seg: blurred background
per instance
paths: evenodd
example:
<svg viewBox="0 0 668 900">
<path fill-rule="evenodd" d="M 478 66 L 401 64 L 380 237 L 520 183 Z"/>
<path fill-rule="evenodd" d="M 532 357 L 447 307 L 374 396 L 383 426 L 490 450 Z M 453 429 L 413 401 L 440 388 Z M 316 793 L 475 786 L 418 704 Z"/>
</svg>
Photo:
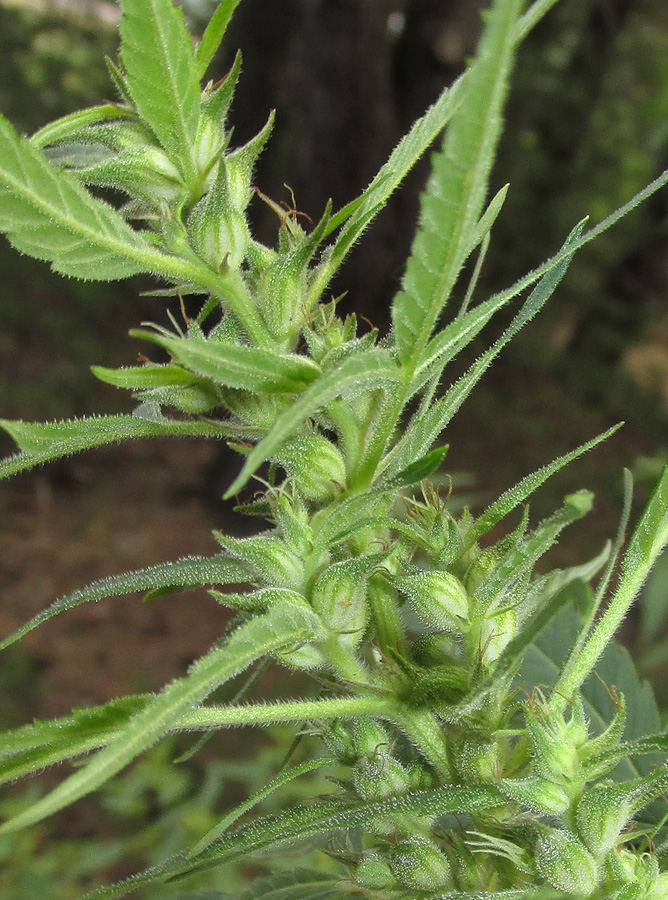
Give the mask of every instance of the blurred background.
<svg viewBox="0 0 668 900">
<path fill-rule="evenodd" d="M 597 492 L 596 511 L 560 543 L 551 563 L 563 565 L 590 558 L 615 531 L 621 505 L 621 467 L 634 470 L 640 507 L 668 454 L 668 193 L 665 189 L 579 254 L 546 311 L 510 345 L 448 430 L 450 472 L 475 503 L 484 503 L 524 475 L 622 419 L 627 423 L 613 439 L 551 481 L 532 502 L 534 519 L 550 512 L 565 493 L 586 486 Z M 276 201 L 289 200 L 291 187 L 299 209 L 317 219 L 330 196 L 338 209 L 362 190 L 413 121 L 462 70 L 477 41 L 481 0 L 243 0 L 210 73 L 214 80 L 225 74 L 240 46 L 245 64 L 233 111 L 234 143 L 243 143 L 263 125 L 270 109 L 277 108 L 276 131 L 257 169 L 256 184 Z M 512 184 L 475 292 L 478 300 L 509 284 L 553 253 L 584 214 L 597 223 L 668 167 L 668 6 L 664 0 L 563 0 L 521 47 L 492 189 Z M 148 442 L 86 454 L 0 485 L 0 633 L 7 634 L 58 596 L 102 576 L 189 554 L 216 552 L 210 529 L 233 526 L 219 498 L 238 462 L 215 446 Z M 71 900 L 102 864 L 114 878 L 199 838 L 223 804 L 253 788 L 234 742 L 225 763 L 214 741 L 189 766 L 169 767 L 173 747 L 160 748 L 95 801 L 84 804 L 24 836 L 0 839 L 0 893 L 4 900 Z M 130 409 L 128 397 L 94 380 L 88 366 L 134 364 L 138 350 L 126 333 L 141 320 L 165 321 L 165 301 L 138 295 L 150 286 L 141 278 L 115 285 L 83 284 L 53 276 L 47 266 L 19 256 L 0 240 L 0 417 L 37 420 Z M 35 632 L 0 659 L 0 726 L 10 727 L 133 691 L 154 690 L 183 670 L 220 635 L 226 617 L 205 595 L 181 595 L 144 605 L 129 597 L 77 610 Z M 66 112 L 114 97 L 103 58 L 116 55 L 118 6 L 107 0 L 0 0 L 0 110 L 26 134 Z M 351 256 L 331 291 L 346 294 L 340 310 L 356 309 L 383 331 L 410 244 L 426 169 L 416 170 Z M 625 627 L 624 638 L 654 683 L 666 717 L 668 558 L 657 565 L 638 612 Z M 264 205 L 252 206 L 257 234 L 269 243 L 276 239 L 277 219 Z M 190 0 L 182 4 L 197 34 L 216 2 Z M 22 802 L 23 787 L 0 801 L 3 816 Z M 281 739 L 278 733 L 257 739 L 260 755 Z M 481 342 L 453 374 L 452 379 L 486 346 Z M 13 452 L 11 441 L 2 439 L 3 455 Z"/>
</svg>

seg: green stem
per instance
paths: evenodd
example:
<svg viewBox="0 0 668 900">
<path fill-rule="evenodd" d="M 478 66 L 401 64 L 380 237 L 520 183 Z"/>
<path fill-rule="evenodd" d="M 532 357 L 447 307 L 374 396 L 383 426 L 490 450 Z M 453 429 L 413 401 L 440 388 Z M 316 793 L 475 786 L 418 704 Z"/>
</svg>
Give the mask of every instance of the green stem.
<svg viewBox="0 0 668 900">
<path fill-rule="evenodd" d="M 248 335 L 256 346 L 264 348 L 274 348 L 275 342 L 256 308 L 240 274 L 232 270 L 217 272 L 204 264 L 199 265 L 194 261 L 187 260 L 158 251 L 147 251 L 143 249 L 137 255 L 138 260 L 157 275 L 178 282 L 192 282 L 205 289 L 228 305 L 238 318 Z"/>
<path fill-rule="evenodd" d="M 394 706 L 392 702 L 377 696 L 338 698 L 308 701 L 291 701 L 275 703 L 261 703 L 230 707 L 220 706 L 210 706 L 194 710 L 183 716 L 179 723 L 179 731 L 213 730 L 228 727 L 280 724 L 307 720 L 322 721 L 340 718 L 350 718 L 366 715 L 387 718 L 393 716 Z"/>
</svg>

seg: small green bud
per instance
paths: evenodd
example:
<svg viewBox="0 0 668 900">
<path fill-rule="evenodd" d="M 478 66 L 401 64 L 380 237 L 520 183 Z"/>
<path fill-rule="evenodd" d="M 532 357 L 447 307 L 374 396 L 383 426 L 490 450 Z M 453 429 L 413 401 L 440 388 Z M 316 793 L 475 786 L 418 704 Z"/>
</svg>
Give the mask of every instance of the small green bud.
<svg viewBox="0 0 668 900">
<path fill-rule="evenodd" d="M 583 842 L 596 858 L 600 858 L 619 843 L 620 833 L 625 827 L 632 814 L 628 793 L 623 786 L 602 783 L 593 786 L 582 795 L 577 805 L 576 818 L 578 832 Z"/>
<path fill-rule="evenodd" d="M 342 454 L 334 444 L 322 435 L 312 433 L 294 438 L 282 446 L 277 456 L 277 460 L 285 469 L 287 473 L 294 481 L 297 489 L 306 499 L 318 502 L 322 502 L 336 497 L 346 485 L 346 468 Z"/>
<path fill-rule="evenodd" d="M 434 846 L 423 839 L 415 837 L 400 845 L 392 860 L 391 867 L 394 874 L 399 882 L 408 889 L 422 891 L 435 891 L 450 884 L 451 880 L 450 866 L 445 855 Z"/>
<path fill-rule="evenodd" d="M 457 769 L 463 783 L 473 784 L 478 783 L 484 783 L 497 780 L 501 773 L 501 761 L 496 741 L 476 736 L 465 736 L 456 748 L 454 756 Z"/>
<path fill-rule="evenodd" d="M 415 574 L 401 577 L 394 580 L 397 588 L 408 596 L 411 605 L 417 614 L 425 623 L 439 629 L 457 632 L 461 632 L 469 616 L 469 605 L 467 592 L 463 585 L 455 576 L 448 572 L 432 571 L 423 571 Z"/>
<path fill-rule="evenodd" d="M 574 700 L 573 713 L 569 721 L 565 721 L 561 713 L 553 713 L 539 692 L 533 708 L 533 714 L 528 717 L 528 724 L 533 746 L 534 769 L 544 777 L 562 784 L 570 782 L 576 779 L 581 769 L 581 749 L 586 743 L 588 736 L 586 724 L 576 713 L 579 707 L 579 699 Z"/>
<path fill-rule="evenodd" d="M 367 570 L 362 557 L 332 564 L 322 572 L 316 581 L 312 591 L 311 600 L 312 607 L 326 627 L 339 634 L 348 634 L 359 640 L 362 636 L 367 624 L 369 612 L 367 598 Z"/>
<path fill-rule="evenodd" d="M 535 852 L 535 860 L 538 871 L 545 881 L 557 890 L 587 896 L 593 893 L 598 883 L 598 870 L 594 858 L 576 836 L 567 831 L 553 828 L 543 827 L 537 842 Z"/>
<path fill-rule="evenodd" d="M 405 793 L 408 787 L 408 779 L 407 774 L 403 766 L 386 752 L 380 751 L 374 759 L 360 759 L 354 767 L 352 776 L 355 789 L 362 799 L 372 802 L 376 802 Z"/>
<path fill-rule="evenodd" d="M 395 878 L 389 865 L 377 853 L 370 853 L 358 864 L 353 873 L 353 877 L 356 883 L 362 887 L 372 890 L 382 890 L 394 886 L 395 882 Z"/>
<path fill-rule="evenodd" d="M 245 259 L 249 236 L 249 230 L 244 214 L 233 208 L 224 210 L 211 201 L 210 193 L 194 209 L 188 221 L 188 231 L 191 244 L 200 257 L 219 271 L 224 265 L 237 270 Z"/>
<path fill-rule="evenodd" d="M 517 615 L 515 609 L 498 610 L 483 622 L 480 635 L 480 645 L 484 662 L 488 667 L 499 658 L 505 648 L 515 636 L 517 632 Z"/>
<path fill-rule="evenodd" d="M 388 733 L 380 723 L 370 717 L 360 717 L 355 719 L 353 726 L 353 738 L 357 758 L 374 758 L 379 752 L 389 753 L 390 743 Z"/>
</svg>

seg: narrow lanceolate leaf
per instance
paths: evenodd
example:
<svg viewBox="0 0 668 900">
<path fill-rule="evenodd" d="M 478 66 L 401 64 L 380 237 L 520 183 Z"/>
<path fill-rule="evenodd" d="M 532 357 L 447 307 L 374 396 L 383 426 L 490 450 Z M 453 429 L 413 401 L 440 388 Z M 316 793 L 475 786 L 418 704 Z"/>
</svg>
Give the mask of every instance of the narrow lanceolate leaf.
<svg viewBox="0 0 668 900">
<path fill-rule="evenodd" d="M 328 797 L 309 806 L 300 806 L 275 816 L 265 817 L 250 825 L 230 833 L 197 857 L 176 856 L 155 867 L 115 885 L 91 891 L 81 900 L 109 900 L 126 895 L 147 884 L 219 865 L 227 861 L 245 857 L 251 853 L 272 849 L 322 834 L 364 826 L 396 814 L 401 815 L 432 816 L 490 810 L 507 798 L 494 786 L 448 786 L 432 790 L 416 792 L 377 803 L 350 803 Z"/>
<path fill-rule="evenodd" d="M 259 879 L 247 890 L 237 896 L 235 900 L 350 900 L 351 895 L 345 881 L 340 874 L 327 874 L 320 872 L 301 869 L 296 869 L 286 872 L 281 872 Z M 210 900 L 226 900 L 217 895 Z M 188 900 L 188 898 L 177 898 L 177 900 Z"/>
<path fill-rule="evenodd" d="M 178 366 L 157 364 L 147 364 L 145 365 L 112 369 L 100 366 L 92 366 L 91 370 L 96 377 L 102 381 L 120 388 L 139 390 L 161 387 L 192 385 L 199 380 L 196 375 Z"/>
<path fill-rule="evenodd" d="M 145 338 L 160 345 L 170 353 L 173 359 L 192 372 L 224 386 L 270 393 L 297 393 L 302 391 L 321 374 L 319 367 L 306 357 L 295 354 L 282 355 L 258 348 L 221 342 L 188 338 L 172 338 L 146 331 L 132 330 L 132 336 Z"/>
<path fill-rule="evenodd" d="M 508 298 L 495 296 L 475 307 L 450 323 L 431 340 L 425 349 L 417 365 L 409 390 L 409 398 L 421 390 L 433 376 L 439 372 L 465 347 L 471 342 L 496 313 L 509 302 Z"/>
<path fill-rule="evenodd" d="M 68 139 L 73 135 L 79 135 L 83 128 L 103 122 L 108 122 L 123 118 L 134 118 L 133 111 L 126 107 L 111 103 L 106 103 L 70 113 L 44 126 L 31 136 L 30 140 L 32 144 L 40 149 Z"/>
<path fill-rule="evenodd" d="M 403 137 L 387 161 L 378 172 L 363 194 L 354 200 L 332 217 L 329 221 L 326 234 L 332 233 L 339 226 L 346 223 L 333 246 L 331 254 L 319 266 L 312 281 L 307 304 L 309 309 L 315 305 L 331 279 L 343 262 L 347 254 L 379 212 L 384 208 L 390 196 L 399 186 L 409 172 L 436 139 L 452 116 L 460 99 L 466 76 L 465 74 L 431 106 L 424 116 L 416 121 L 409 132 Z"/>
<path fill-rule="evenodd" d="M 198 79 L 202 79 L 214 57 L 221 43 L 230 20 L 240 0 L 222 0 L 211 17 L 200 42 L 195 50 L 196 64 L 196 71 Z"/>
<path fill-rule="evenodd" d="M 473 524 L 465 536 L 464 547 L 470 547 L 483 535 L 489 531 L 521 503 L 525 500 L 542 484 L 562 468 L 615 433 L 622 425 L 616 425 L 570 452 L 562 456 L 523 479 L 512 488 L 505 492 L 490 506 L 483 513 Z"/>
<path fill-rule="evenodd" d="M 29 423 L 21 421 L 0 420 L 0 426 L 15 440 L 21 452 L 0 462 L 0 480 L 47 462 L 110 443 L 133 438 L 173 436 L 204 437 L 220 437 L 229 433 L 224 424 L 216 422 L 161 419 L 154 421 L 139 416 L 125 415 L 112 415 L 78 419 L 53 423 Z"/>
<path fill-rule="evenodd" d="M 83 279 L 107 281 L 154 269 L 156 251 L 117 214 L 110 205 L 88 193 L 69 173 L 56 169 L 28 139 L 20 137 L 4 117 L 0 116 L 0 229 L 16 249 L 37 259 L 49 261 L 57 272 Z"/>
<path fill-rule="evenodd" d="M 283 771 L 260 791 L 228 813 L 204 836 L 192 850 L 190 855 L 195 856 L 207 849 L 216 841 L 220 839 L 227 830 L 240 818 L 252 809 L 273 792 L 297 777 L 327 765 L 332 766 L 333 760 L 329 758 L 321 758 L 307 761 L 290 769 Z"/>
<path fill-rule="evenodd" d="M 520 0 L 497 0 L 492 9 L 472 68 L 467 77 L 462 101 L 455 113 L 446 135 L 442 151 L 433 158 L 431 178 L 421 199 L 420 221 L 408 262 L 401 291 L 395 299 L 392 312 L 395 337 L 401 360 L 412 369 L 419 358 L 454 285 L 462 265 L 474 245 L 496 147 L 501 131 L 501 115 L 505 99 L 514 46 L 513 37 L 520 9 Z"/>
<path fill-rule="evenodd" d="M 190 669 L 188 675 L 172 682 L 146 707 L 137 713 L 107 747 L 97 753 L 85 767 L 77 771 L 42 799 L 0 827 L 0 834 L 20 829 L 43 819 L 93 791 L 167 734 L 179 721 L 183 714 L 200 703 L 214 690 L 269 653 L 313 638 L 319 628 L 319 621 L 311 610 L 297 606 L 275 605 L 266 615 L 252 619 L 237 629 L 222 646 L 216 648 L 200 659 Z"/>
<path fill-rule="evenodd" d="M 586 643 L 578 654 L 571 653 L 554 690 L 563 698 L 569 698 L 583 683 L 612 639 L 623 619 L 628 612 L 659 555 L 668 543 L 668 469 L 667 465 L 646 507 L 633 535 L 623 561 L 621 578 L 613 598 L 595 626 Z M 550 704 L 557 707 L 567 701 L 552 697 Z"/>
<path fill-rule="evenodd" d="M 235 495 L 264 461 L 270 458 L 287 438 L 312 415 L 336 397 L 353 396 L 362 392 L 370 392 L 399 380 L 400 374 L 389 353 L 378 348 L 345 359 L 337 368 L 323 375 L 308 388 L 289 409 L 280 415 L 267 435 L 250 453 L 241 472 L 226 493 L 226 499 Z"/>
<path fill-rule="evenodd" d="M 412 459 L 425 453 L 459 409 L 483 375 L 508 342 L 530 321 L 537 315 L 554 291 L 566 272 L 573 253 L 561 257 L 561 253 L 557 255 L 561 260 L 545 273 L 508 327 L 501 336 L 451 388 L 446 394 L 425 411 L 421 409 L 413 418 L 406 432 L 388 456 L 386 463 L 386 475 L 391 475 L 405 467 Z M 576 243 L 585 223 L 580 223 L 571 233 L 564 246 Z"/>
<path fill-rule="evenodd" d="M 127 88 L 141 117 L 151 128 L 159 141 L 188 181 L 196 178 L 195 142 L 199 117 L 200 92 L 198 75 L 190 36 L 186 27 L 182 10 L 170 0 L 122 0 L 122 14 L 120 23 L 121 45 L 121 60 L 125 71 Z"/>
<path fill-rule="evenodd" d="M 74 710 L 71 715 L 50 721 L 37 723 L 0 735 L 0 783 L 4 783 L 35 772 L 41 772 L 47 767 L 98 749 L 108 743 L 118 730 L 126 725 L 129 718 L 147 705 L 151 699 L 151 695 L 135 695 L 114 700 L 102 706 Z"/>
<path fill-rule="evenodd" d="M 4 649 L 41 624 L 62 612 L 88 602 L 97 601 L 109 597 L 141 592 L 151 592 L 207 586 L 246 583 L 253 574 L 242 561 L 234 560 L 223 554 L 211 557 L 188 557 L 101 579 L 57 600 L 0 643 L 0 650 Z"/>
</svg>

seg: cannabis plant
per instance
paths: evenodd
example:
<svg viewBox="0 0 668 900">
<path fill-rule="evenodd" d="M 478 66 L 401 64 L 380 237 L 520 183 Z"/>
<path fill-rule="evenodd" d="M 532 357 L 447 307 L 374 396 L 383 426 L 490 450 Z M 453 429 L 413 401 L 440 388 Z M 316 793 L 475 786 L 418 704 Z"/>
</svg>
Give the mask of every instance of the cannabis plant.
<svg viewBox="0 0 668 900">
<path fill-rule="evenodd" d="M 130 391 L 136 406 L 130 413 L 51 423 L 2 422 L 20 451 L 0 464 L 3 477 L 81 450 L 124 439 L 170 435 L 223 439 L 244 461 L 226 496 L 265 524 L 245 539 L 214 531 L 219 552 L 104 579 L 59 600 L 3 642 L 5 647 L 60 611 L 103 597 L 141 591 L 151 597 L 200 585 L 235 613 L 219 643 L 157 695 L 135 695 L 7 733 L 0 740 L 0 771 L 5 781 L 71 759 L 78 764 L 56 787 L 1 827 L 0 834 L 30 826 L 96 790 L 153 745 L 178 731 L 206 735 L 233 726 L 291 725 L 303 761 L 277 759 L 274 779 L 190 847 L 153 868 L 86 896 L 111 899 L 167 881 L 174 897 L 188 874 L 296 845 L 321 848 L 310 868 L 278 865 L 238 897 L 251 898 L 574 898 L 665 900 L 668 895 L 666 811 L 668 733 L 661 732 L 656 706 L 613 636 L 668 538 L 668 472 L 664 471 L 618 566 L 632 496 L 628 475 L 620 533 L 595 559 L 569 569 L 548 572 L 539 562 L 566 526 L 586 515 L 593 501 L 589 491 L 573 492 L 551 517 L 531 523 L 527 498 L 554 473 L 611 433 L 607 432 L 529 475 L 476 516 L 438 489 L 447 446 L 438 443 L 446 426 L 500 351 L 544 306 L 579 248 L 668 181 L 667 173 L 593 230 L 579 222 L 553 257 L 507 289 L 474 303 L 476 279 L 507 189 L 485 199 L 514 58 L 519 43 L 557 0 L 493 0 L 476 55 L 465 72 L 412 127 L 363 194 L 335 213 L 329 204 L 317 223 L 264 195 L 253 183 L 253 168 L 271 133 L 273 117 L 247 145 L 234 147 L 228 113 L 242 65 L 238 55 L 230 71 L 201 85 L 239 0 L 222 0 L 199 42 L 191 41 L 180 9 L 169 0 L 121 0 L 119 63 L 108 63 L 120 99 L 60 118 L 26 139 L 0 120 L 0 225 L 14 247 L 72 278 L 110 280 L 151 273 L 165 292 L 188 300 L 170 328 L 149 324 L 131 333 L 156 360 L 121 369 L 92 368 L 100 380 Z M 328 288 L 350 250 L 412 167 L 445 128 L 421 202 L 419 222 L 387 335 L 359 334 L 354 313 L 342 318 Z M 253 810 L 269 793 L 318 768 L 329 772 L 328 792 L 299 807 L 253 818 Z M 495 315 L 518 305 L 503 333 L 446 389 L 445 369 Z M 284 668 L 285 700 L 244 702 L 244 691 L 269 663 Z M 263 245 L 249 228 L 248 205 L 268 202 L 277 216 L 275 246 Z M 233 703 L 206 702 L 218 688 L 245 673 Z"/>
</svg>

